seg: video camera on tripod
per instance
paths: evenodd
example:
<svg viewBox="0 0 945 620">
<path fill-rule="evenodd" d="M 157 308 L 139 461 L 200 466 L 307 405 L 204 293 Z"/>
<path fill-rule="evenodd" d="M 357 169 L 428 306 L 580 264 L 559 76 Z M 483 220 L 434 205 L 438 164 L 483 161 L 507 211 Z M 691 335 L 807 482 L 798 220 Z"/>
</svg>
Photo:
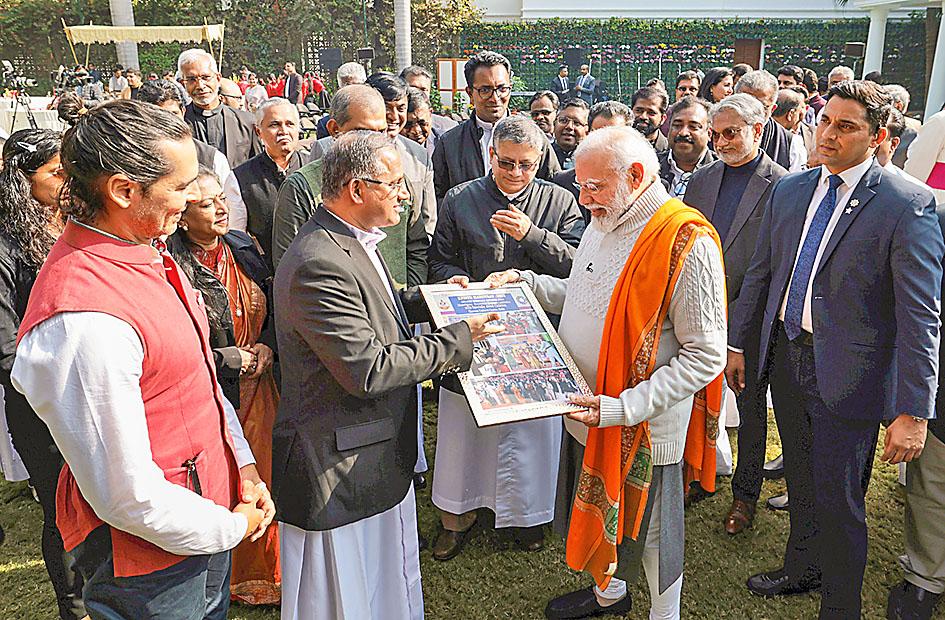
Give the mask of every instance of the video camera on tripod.
<svg viewBox="0 0 945 620">
<path fill-rule="evenodd" d="M 0 73 L 0 87 L 12 90 L 22 91 L 29 87 L 33 87 L 37 86 L 37 80 L 23 76 L 21 72 L 15 68 L 13 64 L 8 60 L 2 60 L 2 73 Z"/>
<path fill-rule="evenodd" d="M 60 64 L 58 70 L 51 72 L 50 77 L 54 88 L 56 91 L 83 86 L 92 82 L 93 78 L 88 72 L 83 69 L 74 70 L 70 71 Z"/>
</svg>

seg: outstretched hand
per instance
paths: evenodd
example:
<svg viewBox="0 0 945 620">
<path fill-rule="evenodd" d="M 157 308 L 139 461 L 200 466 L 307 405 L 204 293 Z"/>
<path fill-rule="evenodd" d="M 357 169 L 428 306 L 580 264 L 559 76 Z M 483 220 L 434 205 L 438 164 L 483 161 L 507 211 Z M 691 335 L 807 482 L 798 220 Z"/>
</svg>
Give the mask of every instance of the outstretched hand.
<svg viewBox="0 0 945 620">
<path fill-rule="evenodd" d="M 493 323 L 501 319 L 498 313 L 489 313 L 464 319 L 469 326 L 473 343 L 480 342 L 490 335 L 499 333 L 505 330 L 505 325 Z"/>
</svg>

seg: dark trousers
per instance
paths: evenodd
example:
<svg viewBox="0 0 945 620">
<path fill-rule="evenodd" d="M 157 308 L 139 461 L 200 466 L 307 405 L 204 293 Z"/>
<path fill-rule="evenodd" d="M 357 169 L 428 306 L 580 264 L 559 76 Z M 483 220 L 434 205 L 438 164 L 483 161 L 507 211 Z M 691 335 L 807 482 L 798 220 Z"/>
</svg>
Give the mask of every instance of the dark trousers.
<svg viewBox="0 0 945 620">
<path fill-rule="evenodd" d="M 136 620 L 144 618 L 151 620 L 226 620 L 230 601 L 230 551 L 212 555 L 190 556 L 168 568 L 144 575 L 131 577 L 115 577 L 109 526 L 105 525 L 93 531 L 74 551 L 76 561 L 86 580 L 83 592 L 87 612 L 92 620 Z"/>
<path fill-rule="evenodd" d="M 732 481 L 733 499 L 742 501 L 751 506 L 758 501 L 763 481 L 763 467 L 765 460 L 765 453 L 767 429 L 767 406 L 768 372 L 758 378 L 758 357 L 759 337 L 756 333 L 746 346 L 745 365 L 745 387 L 736 399 L 739 413 L 738 442 L 738 458 Z"/>
<path fill-rule="evenodd" d="M 867 531 L 865 519 L 865 497 L 878 435 L 879 422 L 837 417 L 822 400 L 817 384 L 814 351 L 808 334 L 789 342 L 783 328 L 779 324 L 771 375 L 771 385 L 776 419 L 783 446 L 785 475 L 790 497 L 790 533 L 785 554 L 784 567 L 790 577 L 797 580 L 822 578 L 822 597 L 819 620 L 848 620 L 861 617 L 861 590 L 867 555 Z"/>
<path fill-rule="evenodd" d="M 63 540 L 56 524 L 56 493 L 59 474 L 63 465 L 63 460 L 44 423 L 37 417 L 23 397 L 8 384 L 4 383 L 9 428 L 14 447 L 22 459 L 30 478 L 30 484 L 35 490 L 43 512 L 43 522 L 41 548 L 45 565 L 56 596 L 60 620 L 77 620 L 86 616 L 82 598 L 83 578 L 74 564 L 72 555 L 64 550 Z"/>
</svg>

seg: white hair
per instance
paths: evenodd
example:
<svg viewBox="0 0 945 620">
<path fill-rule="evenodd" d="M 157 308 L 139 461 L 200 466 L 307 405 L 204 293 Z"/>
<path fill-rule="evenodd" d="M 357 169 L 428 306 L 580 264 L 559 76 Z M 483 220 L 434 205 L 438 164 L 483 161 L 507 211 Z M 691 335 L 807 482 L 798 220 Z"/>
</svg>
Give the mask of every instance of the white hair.
<svg viewBox="0 0 945 620">
<path fill-rule="evenodd" d="M 885 91 L 892 97 L 894 104 L 898 103 L 902 105 L 902 110 L 903 112 L 907 111 L 910 103 L 910 95 L 907 89 L 901 85 L 897 84 L 891 84 L 884 86 Z"/>
<path fill-rule="evenodd" d="M 614 126 L 599 129 L 589 133 L 578 146 L 575 152 L 575 159 L 583 157 L 591 153 L 601 152 L 609 158 L 609 167 L 618 173 L 628 171 L 634 163 L 642 163 L 644 170 L 644 180 L 653 180 L 657 178 L 660 168 L 656 153 L 651 143 L 636 130 L 627 126 Z"/>
<path fill-rule="evenodd" d="M 776 94 L 779 88 L 777 78 L 769 72 L 765 70 L 755 70 L 747 73 L 740 78 L 735 87 L 736 93 L 742 93 L 747 90 L 772 94 Z"/>
<path fill-rule="evenodd" d="M 299 111 L 296 105 L 292 103 L 288 100 L 282 97 L 272 97 L 259 105 L 255 111 L 255 126 L 261 129 L 265 114 L 268 109 L 279 106 L 289 106 L 293 111 L 297 125 L 300 119 Z"/>
<path fill-rule="evenodd" d="M 846 80 L 854 80 L 854 73 L 852 69 L 842 65 L 840 65 L 833 68 L 828 74 L 828 81 L 832 76 L 842 74 Z"/>
<path fill-rule="evenodd" d="M 765 124 L 767 120 L 767 116 L 764 107 L 756 98 L 744 93 L 737 93 L 724 98 L 719 102 L 713 105 L 709 113 L 710 123 L 714 121 L 715 117 L 721 112 L 725 110 L 731 110 L 737 113 L 742 120 L 748 125 Z"/>
<path fill-rule="evenodd" d="M 215 58 L 205 50 L 198 48 L 193 48 L 184 51 L 179 55 L 178 62 L 178 71 L 182 73 L 183 66 L 189 64 L 206 60 L 210 63 L 212 72 L 215 74 L 219 73 Z"/>
<path fill-rule="evenodd" d="M 360 63 L 354 62 L 348 62 L 340 66 L 337 72 L 337 77 L 339 88 L 351 83 L 362 83 L 366 82 L 367 77 L 365 69 Z"/>
</svg>

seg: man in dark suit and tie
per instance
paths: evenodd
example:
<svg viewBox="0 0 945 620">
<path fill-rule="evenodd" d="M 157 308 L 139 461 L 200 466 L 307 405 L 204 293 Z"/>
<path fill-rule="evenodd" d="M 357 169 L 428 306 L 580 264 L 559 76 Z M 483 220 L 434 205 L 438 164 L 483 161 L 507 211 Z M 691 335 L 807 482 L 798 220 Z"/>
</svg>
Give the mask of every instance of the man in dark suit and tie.
<svg viewBox="0 0 945 620">
<path fill-rule="evenodd" d="M 282 397 L 273 431 L 273 493 L 278 496 L 283 587 L 282 619 L 397 618 L 416 620 L 423 618 L 413 477 L 417 453 L 417 384 L 434 376 L 470 369 L 473 343 L 503 329 L 487 322 L 499 318 L 494 313 L 455 323 L 426 335 L 411 337 L 410 323 L 430 319 L 417 289 L 397 292 L 375 244 L 385 236 L 380 228 L 398 224 L 401 200 L 408 198 L 399 157 L 392 140 L 381 132 L 354 131 L 339 137 L 323 160 L 322 205 L 281 258 L 275 280 L 275 313 L 283 376 Z"/>
<path fill-rule="evenodd" d="M 564 101 L 570 98 L 571 94 L 571 85 L 568 76 L 568 65 L 560 65 L 558 74 L 552 81 L 550 90 L 552 90 L 558 97 L 560 101 Z"/>
<path fill-rule="evenodd" d="M 728 304 L 731 309 L 736 305 L 755 246 L 763 213 L 773 186 L 787 172 L 759 149 L 766 117 L 762 104 L 749 95 L 739 94 L 727 97 L 712 107 L 708 116 L 717 154 L 721 159 L 696 170 L 691 176 L 685 196 L 685 202 L 703 212 L 718 231 L 722 242 Z M 767 375 L 758 380 L 757 329 L 751 336 L 746 347 L 746 386 L 738 397 L 739 426 L 738 433 L 738 462 L 732 481 L 733 503 L 724 521 L 725 530 L 730 534 L 737 534 L 752 523 L 761 489 L 767 427 Z"/>
<path fill-rule="evenodd" d="M 578 77 L 575 87 L 575 96 L 578 96 L 590 105 L 594 103 L 595 99 L 594 96 L 597 80 L 591 75 L 587 64 L 583 64 L 580 68 L 581 73 Z"/>
<path fill-rule="evenodd" d="M 760 330 L 759 366 L 768 365 L 777 422 L 783 445 L 784 469 L 791 501 L 791 531 L 782 568 L 750 577 L 746 585 L 752 593 L 770 597 L 821 589 L 820 620 L 860 618 L 862 581 L 867 557 L 867 535 L 864 499 L 881 422 L 888 422 L 882 459 L 895 463 L 910 461 L 923 451 L 927 420 L 934 416 L 939 340 L 940 288 L 945 247 L 935 214 L 933 194 L 880 168 L 872 154 L 885 137 L 891 99 L 876 83 L 850 80 L 833 86 L 816 134 L 821 167 L 782 178 L 773 189 L 760 227 L 758 243 L 735 306 L 730 312 L 729 358 L 725 377 L 738 393 L 746 387 L 744 350 L 751 345 L 751 330 Z"/>
</svg>

